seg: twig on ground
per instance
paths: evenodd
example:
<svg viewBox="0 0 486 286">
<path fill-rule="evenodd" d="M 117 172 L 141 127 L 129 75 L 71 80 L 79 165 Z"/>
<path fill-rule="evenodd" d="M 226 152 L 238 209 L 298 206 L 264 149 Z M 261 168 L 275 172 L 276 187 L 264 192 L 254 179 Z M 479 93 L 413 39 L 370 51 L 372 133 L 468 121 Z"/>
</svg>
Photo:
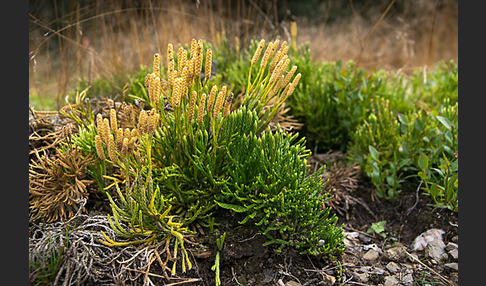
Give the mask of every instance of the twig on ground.
<svg viewBox="0 0 486 286">
<path fill-rule="evenodd" d="M 361 205 L 371 214 L 374 219 L 376 219 L 376 216 L 371 210 L 365 202 L 360 199 L 355 198 L 351 196 L 346 196 L 347 199 L 354 202 L 359 204 Z"/>
<path fill-rule="evenodd" d="M 171 277 L 170 280 L 179 279 L 184 279 L 184 280 L 172 283 L 166 284 L 163 285 L 167 286 L 171 286 L 188 283 L 197 282 L 202 280 L 198 278 L 181 278 Z M 129 268 L 128 267 L 124 267 L 122 268 L 131 271 L 138 272 L 144 274 L 147 272 L 141 270 Z M 153 273 L 148 273 L 148 275 L 159 278 L 165 278 L 164 276 Z"/>
<path fill-rule="evenodd" d="M 376 239 L 375 238 L 374 236 L 367 233 L 354 228 L 350 226 L 343 225 L 343 228 L 346 230 L 350 230 L 356 232 L 357 232 L 372 239 Z"/>
<path fill-rule="evenodd" d="M 248 238 L 241 240 L 237 241 L 240 243 L 253 239 L 258 235 L 261 235 L 261 233 L 257 232 L 256 234 L 249 238 Z"/>
<path fill-rule="evenodd" d="M 234 269 L 234 267 L 231 267 L 232 275 L 233 276 L 232 280 L 234 280 L 238 285 L 243 286 L 243 284 L 242 284 L 237 280 L 236 275 Z"/>
<path fill-rule="evenodd" d="M 360 283 L 362 282 L 349 281 L 353 278 L 351 276 L 348 280 L 344 281 L 342 285 L 349 284 L 347 283 L 351 284 L 358 285 L 368 286 L 370 284 Z"/>
<path fill-rule="evenodd" d="M 455 284 L 454 284 L 450 281 L 441 275 L 433 269 L 421 261 L 417 258 L 413 256 L 407 251 L 405 251 L 406 254 L 414 260 L 421 264 L 421 265 L 425 267 L 433 273 L 439 277 L 447 283 L 452 286 L 455 286 Z"/>
<path fill-rule="evenodd" d="M 424 181 L 421 181 L 416 191 L 416 200 L 414 205 L 406 212 L 406 216 L 408 216 L 416 206 L 418 204 L 419 198 L 419 192 L 421 188 L 421 186 L 423 182 Z"/>
</svg>

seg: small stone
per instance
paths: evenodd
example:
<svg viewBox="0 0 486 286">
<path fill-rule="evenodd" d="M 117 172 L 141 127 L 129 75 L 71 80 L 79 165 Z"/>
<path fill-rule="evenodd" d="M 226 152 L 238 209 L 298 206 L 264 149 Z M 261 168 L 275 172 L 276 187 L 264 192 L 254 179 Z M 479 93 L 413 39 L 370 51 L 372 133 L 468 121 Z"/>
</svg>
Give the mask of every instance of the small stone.
<svg viewBox="0 0 486 286">
<path fill-rule="evenodd" d="M 358 238 L 359 238 L 362 243 L 366 243 L 367 244 L 371 242 L 371 238 L 362 234 L 359 234 Z"/>
<path fill-rule="evenodd" d="M 353 273 L 354 275 L 357 279 L 358 280 L 363 283 L 366 283 L 368 280 L 368 274 L 364 273 Z"/>
<path fill-rule="evenodd" d="M 451 257 L 456 260 L 458 259 L 458 249 L 453 249 L 448 252 Z"/>
<path fill-rule="evenodd" d="M 370 261 L 372 261 L 376 260 L 379 256 L 379 252 L 373 249 L 369 249 L 363 256 L 363 259 Z"/>
<path fill-rule="evenodd" d="M 334 285 L 336 281 L 336 278 L 334 276 L 323 273 L 323 279 L 326 283 L 326 285 Z"/>
<path fill-rule="evenodd" d="M 448 251 L 450 251 L 454 249 L 458 249 L 458 245 L 456 243 L 450 242 L 445 246 L 445 250 Z"/>
<path fill-rule="evenodd" d="M 439 263 L 447 259 L 447 254 L 445 251 L 445 245 L 442 240 L 436 239 L 434 240 L 429 242 L 426 247 L 425 250 L 425 255 L 433 259 Z"/>
<path fill-rule="evenodd" d="M 357 245 L 358 241 L 359 233 L 357 232 L 344 232 L 342 233 L 346 236 L 345 237 L 343 241 L 345 245 L 349 247 L 353 247 Z"/>
<path fill-rule="evenodd" d="M 389 262 L 386 266 L 386 269 L 390 271 L 391 273 L 395 273 L 399 271 L 400 270 L 400 266 L 396 263 L 392 261 L 393 262 Z"/>
<path fill-rule="evenodd" d="M 403 284 L 408 286 L 409 285 L 413 285 L 413 281 L 414 281 L 412 274 L 405 274 L 407 275 L 403 276 L 400 282 Z"/>
<path fill-rule="evenodd" d="M 392 261 L 397 261 L 401 260 L 405 257 L 406 253 L 406 247 L 402 245 L 394 247 L 385 250 L 384 255 L 385 258 Z"/>
<path fill-rule="evenodd" d="M 382 252 L 382 251 L 379 246 L 373 243 L 372 244 L 364 245 L 363 244 L 362 249 L 366 251 L 370 249 L 372 249 L 381 254 Z"/>
<path fill-rule="evenodd" d="M 394 286 L 399 285 L 399 283 L 395 277 L 393 276 L 387 276 L 386 278 L 385 276 L 385 281 L 383 285 L 386 286 Z"/>
<path fill-rule="evenodd" d="M 385 273 L 385 270 L 377 267 L 371 266 L 363 266 L 359 268 L 359 272 L 360 271 L 364 273 L 367 273 L 369 275 L 374 275 L 372 274 L 381 275 Z"/>
<path fill-rule="evenodd" d="M 414 266 L 408 263 L 402 263 L 401 265 L 407 269 L 407 271 L 409 270 L 413 270 L 414 268 Z"/>
<path fill-rule="evenodd" d="M 416 237 L 412 245 L 412 249 L 415 251 L 419 251 L 424 250 L 429 243 L 435 240 L 441 240 L 442 242 L 442 236 L 445 232 L 443 230 L 439 229 L 430 229 L 425 232 L 421 233 L 420 235 Z"/>
<path fill-rule="evenodd" d="M 444 266 L 450 268 L 450 269 L 458 271 L 458 263 L 447 263 L 445 264 L 444 265 Z"/>
</svg>

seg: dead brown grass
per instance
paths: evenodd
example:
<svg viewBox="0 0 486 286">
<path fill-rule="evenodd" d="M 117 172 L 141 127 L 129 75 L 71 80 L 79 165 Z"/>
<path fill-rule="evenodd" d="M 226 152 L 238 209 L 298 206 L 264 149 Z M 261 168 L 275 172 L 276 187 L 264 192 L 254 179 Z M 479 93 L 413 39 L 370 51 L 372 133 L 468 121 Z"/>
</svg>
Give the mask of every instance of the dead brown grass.
<svg viewBox="0 0 486 286">
<path fill-rule="evenodd" d="M 448 0 L 427 1 L 423 0 L 408 1 L 399 5 L 393 0 L 389 4 L 373 6 L 373 1 L 361 1 L 359 7 L 351 2 L 343 7 L 353 16 L 338 18 L 328 22 L 334 1 L 320 1 L 316 8 L 319 12 L 319 19 L 309 19 L 302 16 L 291 16 L 292 12 L 279 17 L 278 9 L 286 5 L 287 1 L 238 0 L 198 1 L 90 1 L 81 6 L 81 1 L 31 1 L 29 17 L 29 45 L 30 55 L 29 80 L 31 96 L 56 98 L 58 106 L 62 106 L 67 91 L 75 86 L 80 76 L 92 81 L 95 77 L 129 73 L 139 69 L 140 65 L 149 65 L 154 53 L 164 54 L 168 43 L 188 43 L 192 38 L 203 39 L 217 45 L 224 36 L 231 41 L 238 36 L 240 48 L 246 47 L 251 39 L 272 39 L 278 36 L 290 42 L 289 27 L 292 20 L 297 22 L 298 30 L 297 43 L 309 41 L 313 58 L 321 61 L 354 60 L 360 67 L 410 70 L 414 68 L 433 65 L 440 60 L 458 59 L 458 1 Z"/>
<path fill-rule="evenodd" d="M 359 66 L 368 69 L 374 68 L 397 69 L 408 71 L 426 66 L 432 66 L 442 60 L 458 60 L 458 12 L 457 1 L 418 1 L 408 1 L 408 5 L 403 5 L 402 11 L 394 11 L 394 1 L 390 1 L 391 7 L 387 12 L 387 7 L 382 7 L 366 14 L 350 6 L 352 18 L 338 19 L 331 25 L 322 24 L 317 26 L 305 23 L 305 19 L 302 20 L 302 27 L 298 37 L 299 42 L 309 41 L 314 59 L 326 61 L 347 60 L 355 60 Z"/>
</svg>

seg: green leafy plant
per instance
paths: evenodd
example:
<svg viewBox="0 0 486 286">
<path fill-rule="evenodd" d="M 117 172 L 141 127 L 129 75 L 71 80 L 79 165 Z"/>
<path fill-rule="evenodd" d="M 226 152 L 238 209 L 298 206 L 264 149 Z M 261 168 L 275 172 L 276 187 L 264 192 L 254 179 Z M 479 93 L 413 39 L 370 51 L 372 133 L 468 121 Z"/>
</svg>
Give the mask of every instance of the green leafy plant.
<svg viewBox="0 0 486 286">
<path fill-rule="evenodd" d="M 402 169 L 410 164 L 408 159 L 401 156 L 399 149 L 401 145 L 401 137 L 400 124 L 395 114 L 390 108 L 389 101 L 379 97 L 371 100 L 371 112 L 367 119 L 357 129 L 353 135 L 353 142 L 348 153 L 348 156 L 362 166 L 364 171 L 370 178 L 375 187 L 375 192 L 378 197 L 395 200 L 401 191 Z"/>
<path fill-rule="evenodd" d="M 429 167 L 429 161 L 427 156 L 423 153 L 419 157 L 418 163 L 417 163 L 420 169 L 418 175 L 422 180 L 425 186 L 421 188 L 426 191 L 433 199 L 436 206 L 449 209 L 454 212 L 458 212 L 458 162 L 457 158 L 451 161 L 450 161 L 444 153 L 442 159 L 441 159 L 438 167 Z"/>
<path fill-rule="evenodd" d="M 356 127 L 366 116 L 366 109 L 369 93 L 376 88 L 367 82 L 364 71 L 356 67 L 351 61 L 344 64 L 340 61 L 327 63 L 312 62 L 309 55 L 310 51 L 301 47 L 303 55 L 296 58 L 296 64 L 301 68 L 304 75 L 302 83 L 288 102 L 290 113 L 303 123 L 302 136 L 305 136 L 308 143 L 308 147 L 320 151 L 338 150 L 345 151 L 351 134 Z"/>
<path fill-rule="evenodd" d="M 376 222 L 371 224 L 371 225 L 367 231 L 368 234 L 375 233 L 379 235 L 384 238 L 386 238 L 386 234 L 385 229 L 386 221 L 384 220 L 382 221 Z"/>
<path fill-rule="evenodd" d="M 448 99 L 444 100 L 445 106 L 437 110 L 414 112 L 410 112 L 406 114 L 397 114 L 390 106 L 389 101 L 382 98 L 378 98 L 372 101 L 371 115 L 359 126 L 354 135 L 348 154 L 350 160 L 354 160 L 359 163 L 374 185 L 376 195 L 381 198 L 395 200 L 403 189 L 403 182 L 415 183 L 417 172 L 422 171 L 420 176 L 435 181 L 430 175 L 431 172 L 425 173 L 423 167 L 416 162 L 423 162 L 423 157 L 419 158 L 423 152 L 432 165 L 447 167 L 448 163 L 442 159 L 443 153 L 447 155 L 447 161 L 453 162 L 452 158 L 457 157 L 457 103 L 452 105 Z M 455 166 L 451 163 L 451 169 L 446 171 L 448 178 L 454 178 Z M 454 196 L 448 195 L 449 200 Z"/>
</svg>

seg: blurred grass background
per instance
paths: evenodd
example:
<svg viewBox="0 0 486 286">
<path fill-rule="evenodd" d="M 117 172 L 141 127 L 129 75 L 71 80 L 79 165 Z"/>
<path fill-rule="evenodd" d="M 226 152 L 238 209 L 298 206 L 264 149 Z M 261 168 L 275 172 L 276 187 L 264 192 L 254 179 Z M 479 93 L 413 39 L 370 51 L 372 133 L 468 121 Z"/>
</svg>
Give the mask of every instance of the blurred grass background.
<svg viewBox="0 0 486 286">
<path fill-rule="evenodd" d="M 227 39 L 230 46 L 245 50 L 251 40 L 264 38 L 269 41 L 278 37 L 290 43 L 290 22 L 297 22 L 297 44 L 309 42 L 313 60 L 320 61 L 354 60 L 357 66 L 368 70 L 379 69 L 399 70 L 406 72 L 433 66 L 441 60 L 458 60 L 458 0 L 414 0 L 406 1 L 384 0 L 354 0 L 346 1 L 320 0 L 273 0 L 269 1 L 259 0 L 156 1 L 140 0 L 88 1 L 30 0 L 29 5 L 29 103 L 42 110 L 56 110 L 65 104 L 64 97 L 77 86 L 81 78 L 89 83 L 100 77 L 109 80 L 113 77 L 138 72 L 141 66 L 150 65 L 155 51 L 164 55 L 168 43 L 188 43 L 193 38 L 206 40 L 214 45 L 221 44 L 222 39 Z"/>
</svg>

